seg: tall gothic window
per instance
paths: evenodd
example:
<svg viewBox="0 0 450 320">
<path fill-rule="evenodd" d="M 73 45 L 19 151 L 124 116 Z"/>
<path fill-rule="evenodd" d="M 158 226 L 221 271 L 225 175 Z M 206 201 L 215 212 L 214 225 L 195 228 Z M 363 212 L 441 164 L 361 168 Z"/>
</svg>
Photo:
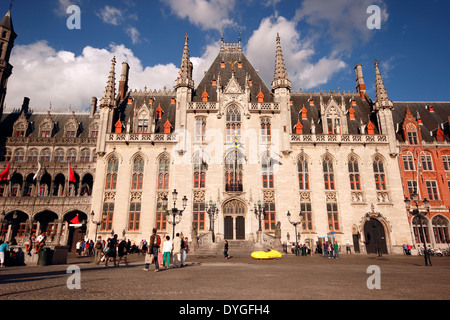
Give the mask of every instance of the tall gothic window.
<svg viewBox="0 0 450 320">
<path fill-rule="evenodd" d="M 243 191 L 243 168 L 244 156 L 238 149 L 235 150 L 228 153 L 225 159 L 225 187 L 226 191 L 230 192 L 235 191 Z"/>
<path fill-rule="evenodd" d="M 323 168 L 324 180 L 325 190 L 335 190 L 335 183 L 333 165 L 331 157 L 327 155 L 327 156 L 324 157 L 323 162 Z"/>
<path fill-rule="evenodd" d="M 133 165 L 132 182 L 132 190 L 134 191 L 143 189 L 144 166 L 144 161 L 139 155 L 134 161 Z"/>
<path fill-rule="evenodd" d="M 271 135 L 271 119 L 267 117 L 261 119 L 261 142 L 265 143 L 269 141 L 270 141 Z"/>
<path fill-rule="evenodd" d="M 339 221 L 339 216 L 338 212 L 337 203 L 327 203 L 327 212 L 328 216 L 329 230 L 332 231 L 338 231 L 340 230 Z"/>
<path fill-rule="evenodd" d="M 298 163 L 298 171 L 299 189 L 302 190 L 308 190 L 310 189 L 309 182 L 309 173 L 308 164 L 306 156 L 303 154 L 299 156 Z"/>
<path fill-rule="evenodd" d="M 422 234 L 421 229 L 419 217 L 414 217 L 412 221 L 414 234 L 416 243 L 424 243 Z M 428 219 L 425 218 L 422 222 L 423 228 L 423 233 L 425 237 L 426 243 L 430 243 L 428 223 Z"/>
<path fill-rule="evenodd" d="M 103 209 L 103 213 L 105 214 L 101 215 L 106 218 L 102 218 L 101 231 L 112 231 L 112 229 L 114 210 L 115 204 L 113 203 L 104 203 Z"/>
<path fill-rule="evenodd" d="M 158 187 L 158 190 L 169 190 L 169 173 L 170 163 L 169 159 L 165 156 L 162 156 L 159 162 Z"/>
<path fill-rule="evenodd" d="M 269 202 L 270 203 L 265 203 L 264 220 L 264 229 L 267 231 L 274 231 L 276 228 L 276 212 L 275 203 Z"/>
<path fill-rule="evenodd" d="M 376 189 L 380 191 L 383 190 L 387 190 L 386 179 L 386 178 L 383 161 L 380 156 L 376 156 L 373 162 L 374 178 L 375 176 Z"/>
<path fill-rule="evenodd" d="M 195 189 L 204 188 L 206 187 L 206 177 L 207 165 L 204 160 L 200 155 L 201 154 L 197 153 L 194 158 L 194 187 Z"/>
<path fill-rule="evenodd" d="M 117 186 L 118 166 L 118 161 L 116 157 L 112 157 L 108 162 L 106 180 L 105 190 L 116 190 Z"/>
<path fill-rule="evenodd" d="M 263 188 L 266 189 L 273 189 L 274 187 L 274 176 L 273 165 L 271 159 L 271 158 L 266 155 L 264 155 L 262 161 L 262 174 Z"/>
<path fill-rule="evenodd" d="M 348 163 L 349 176 L 350 180 L 350 186 L 352 191 L 355 190 L 361 190 L 361 183 L 360 178 L 359 167 L 357 159 L 353 156 L 351 156 Z"/>
<path fill-rule="evenodd" d="M 234 143 L 236 137 L 240 141 L 242 125 L 241 120 L 241 113 L 239 107 L 235 105 L 233 105 L 227 109 L 226 116 L 226 142 L 229 143 Z"/>
<path fill-rule="evenodd" d="M 130 204 L 129 217 L 128 227 L 128 231 L 139 231 L 140 227 L 141 204 L 140 202 L 139 202 L 131 202 Z"/>
<path fill-rule="evenodd" d="M 195 119 L 195 141 L 198 142 L 202 142 L 206 141 L 206 118 L 204 117 L 199 117 Z"/>
</svg>

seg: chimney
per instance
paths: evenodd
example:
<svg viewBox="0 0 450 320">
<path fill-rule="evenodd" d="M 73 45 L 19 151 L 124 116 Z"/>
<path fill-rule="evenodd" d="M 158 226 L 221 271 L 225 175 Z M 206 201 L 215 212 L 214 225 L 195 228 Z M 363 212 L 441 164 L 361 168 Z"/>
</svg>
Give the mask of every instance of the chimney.
<svg viewBox="0 0 450 320">
<path fill-rule="evenodd" d="M 30 99 L 28 97 L 24 97 L 23 105 L 22 106 L 21 111 L 25 113 L 26 115 L 29 111 L 29 107 Z"/>
<path fill-rule="evenodd" d="M 128 81 L 129 71 L 130 67 L 129 67 L 128 63 L 124 62 L 122 65 L 122 72 L 119 84 L 119 88 L 120 100 L 123 100 L 128 91 Z"/>
<path fill-rule="evenodd" d="M 356 89 L 359 94 L 363 100 L 366 100 L 366 96 L 365 98 L 366 92 L 366 85 L 365 85 L 363 73 L 361 64 L 360 64 L 355 67 L 355 68 L 357 87 Z"/>
<path fill-rule="evenodd" d="M 94 97 L 92 99 L 90 110 L 90 118 L 93 118 L 96 112 L 97 106 L 97 99 L 98 98 Z"/>
</svg>

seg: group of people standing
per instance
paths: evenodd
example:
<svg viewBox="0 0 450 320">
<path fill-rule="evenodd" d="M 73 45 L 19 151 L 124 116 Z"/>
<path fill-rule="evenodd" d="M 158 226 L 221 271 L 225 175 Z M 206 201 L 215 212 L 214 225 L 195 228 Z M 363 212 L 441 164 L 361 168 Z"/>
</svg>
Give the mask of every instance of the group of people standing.
<svg viewBox="0 0 450 320">
<path fill-rule="evenodd" d="M 323 245 L 324 258 L 330 258 L 339 259 L 339 255 L 340 247 L 338 243 L 336 241 L 333 243 L 330 241 L 326 242 L 324 242 Z"/>
<path fill-rule="evenodd" d="M 153 233 L 150 239 L 148 246 L 148 251 L 145 256 L 145 264 L 144 271 L 148 271 L 151 264 L 155 264 L 155 272 L 159 272 L 160 266 L 165 269 L 169 269 L 171 256 L 173 253 L 173 268 L 179 268 L 184 267 L 187 255 L 189 251 L 188 238 L 181 235 L 178 232 L 172 242 L 170 239 L 170 236 L 166 236 L 163 244 L 160 237 L 157 233 L 157 229 L 153 229 Z M 162 243 L 162 253 L 160 249 Z"/>
</svg>

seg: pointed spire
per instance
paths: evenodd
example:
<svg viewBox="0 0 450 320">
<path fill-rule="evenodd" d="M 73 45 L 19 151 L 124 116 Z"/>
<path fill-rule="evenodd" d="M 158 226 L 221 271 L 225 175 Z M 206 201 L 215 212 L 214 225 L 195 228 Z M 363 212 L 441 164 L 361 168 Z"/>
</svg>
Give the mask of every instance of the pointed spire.
<svg viewBox="0 0 450 320">
<path fill-rule="evenodd" d="M 116 57 L 114 56 L 112 60 L 111 70 L 109 75 L 107 84 L 105 88 L 104 95 L 101 101 L 101 106 L 114 106 L 115 104 L 115 96 L 116 92 L 115 83 L 115 73 Z"/>
<path fill-rule="evenodd" d="M 9 10 L 0 22 L 0 28 L 3 28 L 8 30 L 11 31 L 11 35 L 10 39 L 14 41 L 17 37 L 17 35 L 14 31 L 13 23 L 12 20 L 11 13 L 12 1 Z"/>
<path fill-rule="evenodd" d="M 190 56 L 188 43 L 189 37 L 187 31 L 185 37 L 185 42 L 183 52 L 180 69 L 179 77 L 176 81 L 176 85 L 175 88 L 186 86 L 191 88 L 193 89 L 194 88 L 194 84 L 192 78 L 192 64 L 190 60 Z"/>
<path fill-rule="evenodd" d="M 287 72 L 286 70 L 285 63 L 281 47 L 281 40 L 279 35 L 277 32 L 277 37 L 276 42 L 277 40 L 276 60 L 275 67 L 274 80 L 272 84 L 272 89 L 284 88 L 291 89 L 291 84 L 287 76 Z"/>
<path fill-rule="evenodd" d="M 388 97 L 388 95 L 384 85 L 383 79 L 380 72 L 379 68 L 379 64 L 377 60 L 375 58 L 376 78 L 376 98 L 375 107 L 376 109 L 393 108 L 393 103 Z"/>
</svg>

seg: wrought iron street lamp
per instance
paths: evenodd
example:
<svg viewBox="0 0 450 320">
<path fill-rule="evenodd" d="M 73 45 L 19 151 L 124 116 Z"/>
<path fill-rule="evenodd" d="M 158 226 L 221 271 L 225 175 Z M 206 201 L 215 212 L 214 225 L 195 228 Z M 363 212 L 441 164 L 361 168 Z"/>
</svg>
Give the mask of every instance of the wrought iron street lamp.
<svg viewBox="0 0 450 320">
<path fill-rule="evenodd" d="M 420 236 L 422 239 L 424 247 L 425 266 L 431 265 L 431 261 L 429 255 L 429 253 L 426 247 L 426 240 L 423 225 L 423 220 L 425 217 L 430 211 L 430 206 L 429 201 L 425 198 L 423 201 L 423 205 L 425 209 L 425 213 L 421 213 L 419 209 L 419 201 L 418 196 L 416 192 L 415 192 L 411 195 L 412 201 L 416 203 L 416 208 L 412 208 L 411 205 L 411 200 L 407 198 L 406 197 L 404 201 L 406 206 L 407 211 L 419 220 L 420 226 Z"/>
<path fill-rule="evenodd" d="M 213 202 L 211 198 L 208 205 L 208 203 L 205 204 L 205 208 L 209 218 L 210 224 L 210 226 L 209 231 L 212 232 L 212 241 L 215 242 L 214 227 L 215 220 L 218 218 L 219 209 L 217 208 L 216 203 Z"/>
<path fill-rule="evenodd" d="M 90 215 L 90 221 L 95 225 L 96 225 L 95 239 L 93 240 L 96 241 L 97 239 L 98 229 L 99 227 L 102 223 L 102 221 L 105 221 L 107 217 L 107 214 L 105 210 L 102 215 L 102 219 L 100 221 L 96 221 L 94 220 L 95 216 L 95 212 L 93 210 Z"/>
<path fill-rule="evenodd" d="M 303 211 L 300 211 L 299 216 L 299 221 L 292 221 L 291 218 L 291 214 L 288 210 L 287 216 L 290 223 L 295 227 L 296 245 L 296 246 L 295 250 L 297 257 L 299 253 L 298 250 L 298 239 L 297 226 L 300 225 L 303 221 L 304 217 L 304 213 L 301 212 Z"/>
<path fill-rule="evenodd" d="M 188 200 L 185 195 L 182 201 L 183 208 L 182 210 L 177 208 L 176 205 L 178 194 L 178 193 L 175 189 L 172 193 L 173 207 L 171 210 L 171 215 L 172 221 L 167 222 L 173 226 L 173 232 L 172 239 L 174 239 L 175 235 L 175 226 L 181 222 L 182 214 L 185 210 L 187 206 L 187 202 Z M 164 208 L 167 208 L 168 203 L 168 199 L 166 195 L 165 195 L 163 199 L 162 198 Z M 166 213 L 170 214 L 168 209 Z"/>
<path fill-rule="evenodd" d="M 262 230 L 262 220 L 264 216 L 265 212 L 265 203 L 260 200 L 259 200 L 257 205 L 255 202 L 254 207 L 254 211 L 255 215 L 259 222 L 259 227 L 258 231 L 261 232 Z"/>
</svg>

